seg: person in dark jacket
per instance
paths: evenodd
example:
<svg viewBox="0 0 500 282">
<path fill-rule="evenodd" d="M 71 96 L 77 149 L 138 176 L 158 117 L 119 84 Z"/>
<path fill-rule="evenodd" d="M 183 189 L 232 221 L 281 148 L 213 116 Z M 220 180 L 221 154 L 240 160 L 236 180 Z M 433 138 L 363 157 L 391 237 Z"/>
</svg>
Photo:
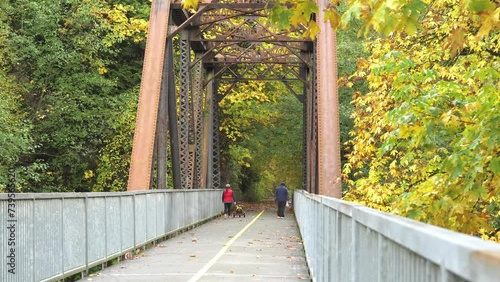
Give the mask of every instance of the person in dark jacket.
<svg viewBox="0 0 500 282">
<path fill-rule="evenodd" d="M 226 188 L 224 190 L 222 194 L 222 201 L 224 204 L 224 214 L 225 218 L 228 218 L 230 216 L 231 206 L 234 201 L 235 203 L 234 195 L 232 190 L 230 186 L 230 184 L 226 184 Z"/>
<path fill-rule="evenodd" d="M 285 215 L 284 214 L 286 204 L 288 200 L 288 190 L 283 181 L 281 185 L 276 188 L 275 193 L 275 201 L 277 204 L 278 209 L 277 211 L 277 215 L 279 219 L 283 219 Z"/>
</svg>

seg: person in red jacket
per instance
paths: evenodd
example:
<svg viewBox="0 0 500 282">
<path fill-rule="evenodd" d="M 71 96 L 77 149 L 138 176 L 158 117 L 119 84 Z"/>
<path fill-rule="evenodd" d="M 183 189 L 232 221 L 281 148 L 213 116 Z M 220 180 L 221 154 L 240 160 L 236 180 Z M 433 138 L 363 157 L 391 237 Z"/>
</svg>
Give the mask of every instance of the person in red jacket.
<svg viewBox="0 0 500 282">
<path fill-rule="evenodd" d="M 226 188 L 224 190 L 222 194 L 222 201 L 224 204 L 224 214 L 225 218 L 229 217 L 230 216 L 231 206 L 234 201 L 235 203 L 235 201 L 232 189 L 231 190 L 230 184 L 226 184 Z"/>
</svg>

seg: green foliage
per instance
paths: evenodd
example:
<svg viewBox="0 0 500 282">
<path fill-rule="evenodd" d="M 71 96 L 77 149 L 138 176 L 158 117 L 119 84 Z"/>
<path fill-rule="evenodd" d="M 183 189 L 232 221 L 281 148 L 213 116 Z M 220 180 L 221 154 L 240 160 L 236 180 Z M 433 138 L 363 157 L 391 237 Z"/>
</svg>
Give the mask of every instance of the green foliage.
<svg viewBox="0 0 500 282">
<path fill-rule="evenodd" d="M 351 115 L 353 109 L 352 98 L 354 92 L 364 92 L 368 91 L 368 87 L 366 81 L 362 80 L 350 80 L 350 78 L 356 71 L 357 59 L 365 57 L 369 54 L 364 49 L 363 44 L 364 40 L 357 37 L 357 31 L 354 29 L 338 30 L 336 34 L 337 38 L 337 64 L 339 80 L 338 79 L 339 91 L 339 104 L 340 140 L 342 145 L 341 150 L 342 163 L 345 163 L 348 152 L 348 141 L 352 138 L 349 133 L 352 129 L 354 125 Z"/>
<path fill-rule="evenodd" d="M 8 178 L 10 168 L 15 170 L 15 185 L 18 190 L 23 188 L 19 184 L 23 182 L 18 169 L 18 163 L 23 161 L 23 153 L 33 151 L 33 141 L 30 135 L 32 127 L 27 115 L 22 106 L 23 102 L 23 98 L 20 94 L 22 90 L 22 86 L 17 83 L 14 76 L 9 75 L 10 66 L 9 62 L 14 54 L 8 47 L 8 38 L 11 32 L 9 25 L 5 21 L 8 16 L 5 12 L 10 6 L 8 1 L 0 1 L 0 145 L 0 192 L 3 192 L 9 182 Z"/>
<path fill-rule="evenodd" d="M 135 123 L 135 117 L 137 106 L 137 95 L 138 89 L 133 89 L 120 97 L 123 101 L 118 104 L 125 106 L 120 111 L 116 111 L 111 117 L 112 131 L 113 133 L 110 138 L 105 141 L 103 147 L 100 152 L 100 157 L 96 174 L 96 183 L 92 190 L 95 191 L 123 191 L 127 189 L 128 173 L 132 149 L 132 145 Z M 94 176 L 89 174 L 89 178 Z"/>
<path fill-rule="evenodd" d="M 6 123 L 10 132 L 17 130 L 29 133 L 29 145 L 18 146 L 17 151 L 9 149 L 19 173 L 22 191 L 88 191 L 96 182 L 96 173 L 101 149 L 109 140 L 114 140 L 115 113 L 127 106 L 130 100 L 125 93 L 139 85 L 145 34 L 147 29 L 148 3 L 129 1 L 125 5 L 119 1 L 106 2 L 98 0 L 77 1 L 20 0 L 8 3 L 2 1 L 1 34 L 10 39 L 6 42 L 1 40 L 0 57 L 5 58 L 2 79 L 14 81 L 9 91 L 9 99 L 4 100 L 11 108 L 11 114 L 19 110 L 15 120 L 22 121 L 23 126 Z M 17 105 L 12 103 L 12 99 L 17 99 Z"/>
<path fill-rule="evenodd" d="M 7 177 L 9 169 L 15 169 L 17 163 L 21 161 L 22 154 L 33 150 L 32 140 L 30 136 L 31 126 L 29 121 L 26 117 L 26 113 L 21 110 L 21 102 L 22 98 L 16 94 L 16 83 L 0 69 L 0 142 L 2 145 L 0 148 L 0 192 L 4 189 L 8 182 Z M 16 180 L 20 180 L 17 176 Z"/>
<path fill-rule="evenodd" d="M 221 101 L 220 106 L 223 113 L 223 122 L 221 126 L 225 137 L 223 144 L 229 150 L 225 160 L 231 174 L 231 182 L 236 182 L 244 194 L 245 200 L 259 200 L 263 198 L 272 196 L 273 190 L 283 179 L 293 187 L 302 188 L 302 144 L 303 140 L 302 121 L 302 104 L 281 85 L 261 82 L 250 82 L 239 85 Z"/>
</svg>

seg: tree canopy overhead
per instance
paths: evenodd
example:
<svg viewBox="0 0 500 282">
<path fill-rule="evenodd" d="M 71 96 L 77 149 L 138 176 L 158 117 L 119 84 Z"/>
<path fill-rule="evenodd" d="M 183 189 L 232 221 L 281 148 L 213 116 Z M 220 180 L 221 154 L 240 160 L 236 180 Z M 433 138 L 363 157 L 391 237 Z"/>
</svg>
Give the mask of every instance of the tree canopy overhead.
<svg viewBox="0 0 500 282">
<path fill-rule="evenodd" d="M 456 6 L 455 13 L 459 14 L 464 21 L 456 22 L 453 28 L 459 30 L 466 27 L 466 22 L 472 22 L 475 29 L 474 34 L 481 38 L 500 27 L 500 9 L 497 1 L 487 0 L 385 0 L 331 0 L 326 6 L 324 20 L 328 20 L 334 29 L 346 29 L 354 22 L 359 20 L 363 23 L 359 29 L 359 34 L 366 35 L 372 30 L 381 34 L 388 35 L 394 32 L 404 32 L 410 35 L 416 34 L 421 27 L 421 22 L 426 18 L 431 18 L 439 22 L 439 6 Z M 301 24 L 311 29 L 304 35 L 314 37 L 320 30 L 314 22 L 314 17 L 319 11 L 316 0 L 299 0 L 295 1 L 283 0 L 276 0 L 269 2 L 272 12 L 271 18 L 280 27 L 284 29 Z M 182 0 L 184 7 L 188 9 L 196 8 L 200 0 Z M 461 35 L 451 35 L 450 40 L 458 39 Z M 347 5 L 347 9 L 338 9 L 343 4 Z M 462 42 L 454 42 L 459 46 Z"/>
</svg>

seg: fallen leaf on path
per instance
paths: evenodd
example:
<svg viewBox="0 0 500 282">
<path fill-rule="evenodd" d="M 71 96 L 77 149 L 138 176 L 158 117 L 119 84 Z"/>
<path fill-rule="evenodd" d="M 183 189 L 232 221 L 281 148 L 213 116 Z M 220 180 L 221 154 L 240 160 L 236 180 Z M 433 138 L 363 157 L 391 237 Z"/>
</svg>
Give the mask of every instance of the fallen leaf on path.
<svg viewBox="0 0 500 282">
<path fill-rule="evenodd" d="M 128 260 L 132 260 L 134 258 L 132 252 L 127 252 L 124 256 L 125 259 Z"/>
</svg>

